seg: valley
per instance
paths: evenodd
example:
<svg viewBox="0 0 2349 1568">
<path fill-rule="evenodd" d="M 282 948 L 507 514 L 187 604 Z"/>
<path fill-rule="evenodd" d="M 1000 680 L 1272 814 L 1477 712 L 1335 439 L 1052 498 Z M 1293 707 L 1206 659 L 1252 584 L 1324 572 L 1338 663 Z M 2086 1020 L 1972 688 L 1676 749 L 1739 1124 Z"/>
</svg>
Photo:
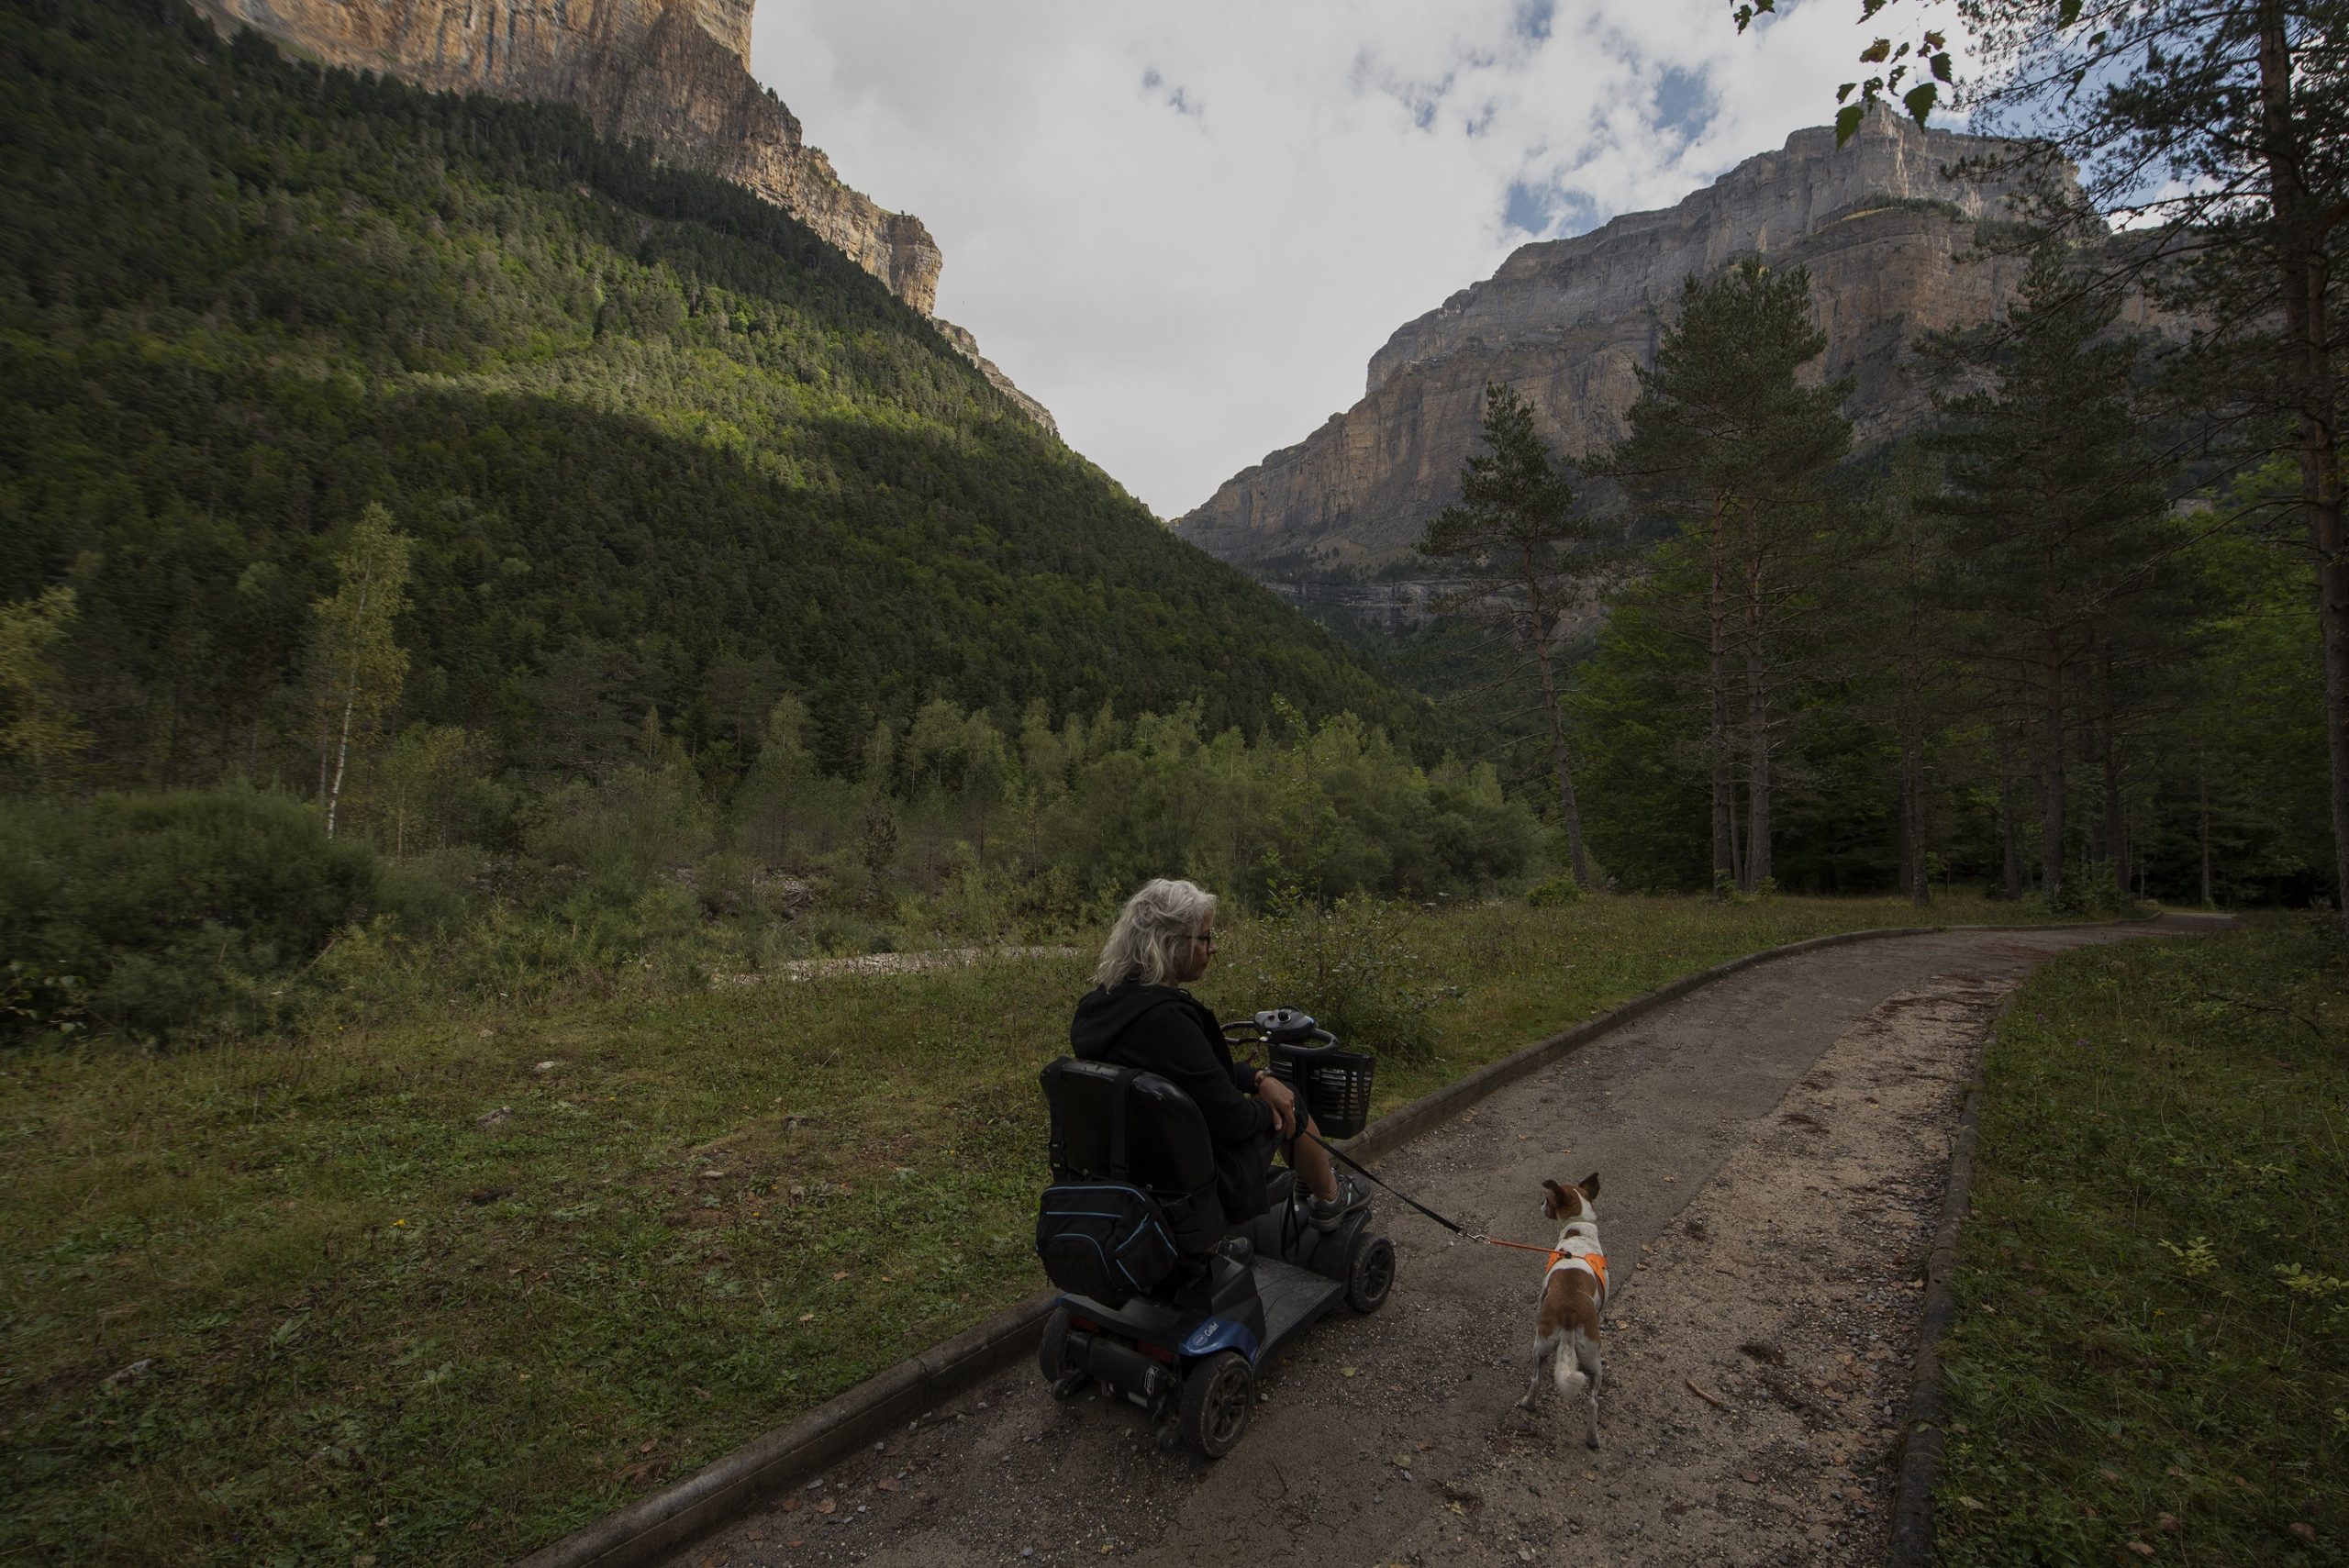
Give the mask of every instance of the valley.
<svg viewBox="0 0 2349 1568">
<path fill-rule="evenodd" d="M 1657 210 L 1606 212 L 1529 184 L 1554 108 L 1526 72 L 1595 43 L 1554 6 L 1444 21 L 1465 79 L 1527 89 L 1463 126 L 1367 44 L 1289 147 L 1252 118 L 1234 37 L 1181 42 L 1195 16 L 1108 8 L 903 39 L 899 13 L 832 12 L 837 123 L 807 125 L 751 70 L 752 0 L 0 0 L 0 1559 L 106 1563 L 503 1562 L 634 1505 L 1042 1286 L 1031 1224 L 1048 1147 L 1037 1072 L 1067 1047 L 1067 1016 L 1134 890 L 1183 877 L 1215 894 L 1178 944 L 1219 1017 L 1296 1005 L 1376 1062 L 1375 1112 L 1442 1091 L 1554 1033 L 1685 977 L 1789 942 L 1909 927 L 1901 940 L 1809 952 L 1679 1002 L 1596 1059 L 1628 1098 L 1549 1115 L 1547 1079 L 1401 1151 L 1402 1170 L 1466 1208 L 1629 1127 L 1609 1189 L 1689 1325 L 1639 1320 L 1625 1354 L 1656 1435 L 1719 1419 L 1735 1431 L 1651 1487 L 1651 1437 L 1552 1487 L 1553 1434 L 1480 1414 L 1498 1350 L 1431 1381 L 1396 1366 L 1370 1402 L 1391 1452 L 1337 1443 L 1358 1510 L 1266 1501 L 1297 1540 L 1527 1561 L 1563 1529 L 1649 1562 L 1688 1518 L 1732 1560 L 1740 1519 L 1791 1558 L 1820 1540 L 1753 1476 L 1774 1463 L 1876 1551 L 1919 1322 L 1901 1276 L 1943 1178 L 1971 1070 L 2005 1162 L 1955 1341 L 1972 1418 L 1942 1540 L 1987 1562 L 2155 1553 L 2316 1563 L 2342 1516 L 2338 1118 L 2349 871 L 2349 566 L 2341 541 L 2327 279 L 2349 230 L 2229 164 L 2243 196 L 2165 219 L 2114 182 L 2110 143 L 1927 125 L 1953 67 L 1939 35 Z M 1463 155 L 1486 219 L 1531 239 L 1396 331 L 1367 364 L 1362 398 L 1168 522 L 1064 437 L 1141 387 L 1197 407 L 1151 348 L 1286 275 L 1258 236 L 1154 295 L 1120 274 L 994 339 L 1034 390 L 939 316 L 941 242 L 883 196 L 907 108 L 962 117 L 918 206 L 1003 182 L 963 255 L 1039 261 L 1110 212 L 1103 183 L 1165 192 L 1132 266 L 1173 268 L 1183 171 L 1238 133 L 1270 189 L 1280 161 L 1390 130 L 1379 200 Z M 1880 1287 L 1865 1376 L 1749 1370 L 1753 1302 L 1711 1283 L 1684 1214 L 1767 1225 L 1754 1185 L 1817 1176 L 1818 1061 L 1876 1076 L 1822 1139 L 1872 1162 L 1812 1238 Z M 849 1497 L 889 1524 L 843 1553 L 1194 1558 L 1230 1522 L 1181 1507 L 1044 1538 L 941 1436 L 913 1496 L 880 1460 L 809 1511 Z M 1054 1479 L 1073 1428 L 1024 1366 L 973 1422 L 1039 1488 L 1107 1477 L 1162 1502 L 1202 1474 L 1137 1447 Z M 1388 1345 L 1498 1344 L 1500 1272 L 1448 1271 L 1440 1247 L 1405 1246 L 1422 1315 Z M 2304 68 L 2301 168 L 2348 212 L 2349 93 Z M 1695 137 L 1731 84 L 1675 66 L 1644 103 L 1655 136 Z M 1119 384 L 1013 353 L 1078 338 L 1138 345 Z M 705 1556 L 806 1562 L 787 1501 Z M 2093 1274 L 1999 1262 L 2096 1212 Z M 2197 1185 L 2248 1195 L 2227 1237 L 2166 1237 Z M 2161 119 L 2197 137 L 2256 100 L 2251 55 L 2218 99 Z M 1285 110 L 1358 16 L 1271 61 Z M 2221 59 L 2252 14 L 2218 6 L 2216 54 L 2171 50 L 2165 6 L 2142 8 L 2163 61 Z M 2240 1315 L 2285 1351 L 2256 1365 L 2196 1336 Z M 1066 43 L 1081 88 L 1061 97 L 1007 71 Z M 1689 1343 L 1737 1401 L 1653 1381 Z M 2068 1196 L 2045 1199 L 2022 1131 L 2054 1128 Z M 1317 1442 L 1353 1396 L 1300 1399 L 1280 1420 Z M 1986 1364 L 1999 1322 L 2063 1349 Z M 2326 59 L 2328 17 L 2301 17 L 2284 55 Z M 1735 1117 L 1672 1120 L 1737 1079 Z"/>
</svg>

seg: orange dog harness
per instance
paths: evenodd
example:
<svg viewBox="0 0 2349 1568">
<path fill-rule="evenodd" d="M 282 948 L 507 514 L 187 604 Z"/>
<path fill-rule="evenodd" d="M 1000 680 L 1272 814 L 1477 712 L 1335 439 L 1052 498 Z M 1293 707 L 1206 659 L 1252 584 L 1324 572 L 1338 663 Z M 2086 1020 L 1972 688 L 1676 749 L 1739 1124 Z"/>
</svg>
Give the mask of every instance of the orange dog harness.
<svg viewBox="0 0 2349 1568">
<path fill-rule="evenodd" d="M 1602 1303 L 1608 1292 L 1607 1264 L 1604 1253 L 1595 1249 L 1583 1252 L 1571 1252 L 1553 1250 L 1548 1253 L 1549 1262 L 1544 1278 L 1563 1268 L 1578 1264 L 1587 1268 L 1598 1280 Z"/>
</svg>

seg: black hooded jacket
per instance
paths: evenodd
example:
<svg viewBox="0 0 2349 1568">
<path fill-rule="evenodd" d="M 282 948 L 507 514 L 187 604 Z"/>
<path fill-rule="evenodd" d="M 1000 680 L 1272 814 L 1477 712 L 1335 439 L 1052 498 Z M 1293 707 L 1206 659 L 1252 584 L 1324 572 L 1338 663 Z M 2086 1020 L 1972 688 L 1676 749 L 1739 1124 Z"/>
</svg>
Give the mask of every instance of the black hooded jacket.
<svg viewBox="0 0 2349 1568">
<path fill-rule="evenodd" d="M 1163 1076 L 1184 1090 L 1200 1108 L 1215 1149 L 1219 1192 L 1229 1218 L 1236 1224 L 1263 1211 L 1267 1142 L 1275 1135 L 1272 1109 L 1252 1094 L 1255 1069 L 1234 1062 L 1213 1014 L 1184 989 L 1130 980 L 1110 989 L 1095 987 L 1079 999 L 1071 1027 L 1071 1051 L 1079 1059 L 1136 1068 Z"/>
</svg>

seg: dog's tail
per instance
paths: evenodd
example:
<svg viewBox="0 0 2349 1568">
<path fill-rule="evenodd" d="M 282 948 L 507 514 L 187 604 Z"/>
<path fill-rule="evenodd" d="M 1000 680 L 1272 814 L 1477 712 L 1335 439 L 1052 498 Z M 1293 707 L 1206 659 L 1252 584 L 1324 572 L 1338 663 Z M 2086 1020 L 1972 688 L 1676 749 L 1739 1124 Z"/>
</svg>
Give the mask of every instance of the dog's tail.
<svg viewBox="0 0 2349 1568">
<path fill-rule="evenodd" d="M 1590 1371 L 1598 1366 L 1597 1340 L 1579 1328 L 1572 1328 L 1565 1333 L 1553 1362 L 1554 1385 L 1560 1393 L 1569 1396 L 1585 1396 L 1590 1392 Z"/>
</svg>

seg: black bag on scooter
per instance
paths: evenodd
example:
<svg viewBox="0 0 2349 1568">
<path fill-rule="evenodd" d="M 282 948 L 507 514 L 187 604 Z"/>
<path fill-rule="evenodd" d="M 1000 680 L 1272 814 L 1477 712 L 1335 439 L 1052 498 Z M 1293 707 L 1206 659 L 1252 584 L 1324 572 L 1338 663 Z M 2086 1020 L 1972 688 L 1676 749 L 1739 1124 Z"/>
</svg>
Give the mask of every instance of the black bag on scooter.
<svg viewBox="0 0 2349 1568">
<path fill-rule="evenodd" d="M 1085 1183 L 1051 1186 L 1042 1194 L 1037 1223 L 1037 1251 L 1048 1275 L 1058 1288 L 1116 1307 L 1158 1284 L 1173 1270 L 1178 1254 L 1154 1200 L 1138 1188 L 1119 1184 Z"/>
</svg>

